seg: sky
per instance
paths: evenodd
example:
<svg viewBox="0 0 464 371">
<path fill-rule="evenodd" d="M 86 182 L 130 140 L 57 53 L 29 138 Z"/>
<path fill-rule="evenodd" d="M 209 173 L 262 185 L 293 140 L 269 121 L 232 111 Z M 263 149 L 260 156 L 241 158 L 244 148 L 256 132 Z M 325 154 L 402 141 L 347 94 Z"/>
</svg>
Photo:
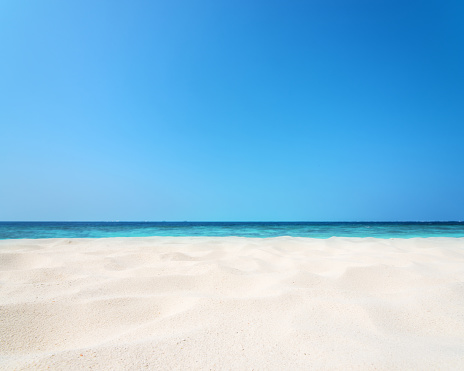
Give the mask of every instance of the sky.
<svg viewBox="0 0 464 371">
<path fill-rule="evenodd" d="M 37 1 L 9 0 L 0 2 L 0 221 L 387 221 L 464 220 L 464 2 L 457 0 L 398 0 L 215 1 L 117 1 Z"/>
</svg>

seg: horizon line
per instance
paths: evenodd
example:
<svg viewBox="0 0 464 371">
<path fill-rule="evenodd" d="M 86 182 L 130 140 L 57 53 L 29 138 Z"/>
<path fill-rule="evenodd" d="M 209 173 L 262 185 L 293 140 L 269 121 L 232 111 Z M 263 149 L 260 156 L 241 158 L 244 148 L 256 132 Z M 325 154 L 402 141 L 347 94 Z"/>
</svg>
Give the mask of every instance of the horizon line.
<svg viewBox="0 0 464 371">
<path fill-rule="evenodd" d="M 462 220 L 374 220 L 370 221 L 366 220 L 349 221 L 345 220 L 333 221 L 325 221 L 321 220 L 315 221 L 304 221 L 300 220 L 294 221 L 278 221 L 274 220 L 265 221 L 261 220 L 235 221 L 232 220 L 228 221 L 200 221 L 178 220 L 163 220 L 159 221 L 153 220 L 0 220 L 0 223 L 462 223 Z"/>
</svg>

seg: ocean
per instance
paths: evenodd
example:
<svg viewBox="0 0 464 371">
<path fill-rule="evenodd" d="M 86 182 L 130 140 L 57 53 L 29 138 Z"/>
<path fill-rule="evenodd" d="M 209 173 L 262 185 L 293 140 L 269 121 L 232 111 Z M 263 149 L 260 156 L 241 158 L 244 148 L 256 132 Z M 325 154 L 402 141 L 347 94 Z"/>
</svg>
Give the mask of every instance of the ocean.
<svg viewBox="0 0 464 371">
<path fill-rule="evenodd" d="M 464 222 L 0 222 L 0 239 L 74 238 L 134 237 L 159 236 L 233 236 L 263 238 L 283 236 L 320 238 L 341 237 L 409 238 L 416 237 L 464 237 Z"/>
</svg>

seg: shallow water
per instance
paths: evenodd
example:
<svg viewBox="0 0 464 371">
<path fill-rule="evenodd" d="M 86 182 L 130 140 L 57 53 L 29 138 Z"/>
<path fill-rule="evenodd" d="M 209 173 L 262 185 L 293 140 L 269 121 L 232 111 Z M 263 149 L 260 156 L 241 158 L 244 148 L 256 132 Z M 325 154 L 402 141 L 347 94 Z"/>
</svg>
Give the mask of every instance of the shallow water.
<svg viewBox="0 0 464 371">
<path fill-rule="evenodd" d="M 338 237 L 366 237 L 389 238 L 436 237 L 464 237 L 464 222 L 323 222 L 0 222 L 0 239 L 39 238 L 87 238 L 120 237 L 171 236 L 234 236 L 263 238 L 285 236 L 321 238 Z"/>
</svg>

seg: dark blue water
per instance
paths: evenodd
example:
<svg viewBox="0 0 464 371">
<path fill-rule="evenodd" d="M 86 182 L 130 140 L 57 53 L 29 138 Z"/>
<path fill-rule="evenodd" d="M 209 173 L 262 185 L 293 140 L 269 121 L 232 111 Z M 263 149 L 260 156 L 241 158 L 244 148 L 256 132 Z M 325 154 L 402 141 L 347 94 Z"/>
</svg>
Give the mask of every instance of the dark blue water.
<svg viewBox="0 0 464 371">
<path fill-rule="evenodd" d="M 410 238 L 415 237 L 464 237 L 464 222 L 322 222 L 0 222 L 0 239 L 71 238 L 131 237 L 158 236 L 234 236 L 263 238 L 268 237 L 287 236 L 321 238 L 328 238 L 333 236 L 344 237 Z"/>
</svg>

